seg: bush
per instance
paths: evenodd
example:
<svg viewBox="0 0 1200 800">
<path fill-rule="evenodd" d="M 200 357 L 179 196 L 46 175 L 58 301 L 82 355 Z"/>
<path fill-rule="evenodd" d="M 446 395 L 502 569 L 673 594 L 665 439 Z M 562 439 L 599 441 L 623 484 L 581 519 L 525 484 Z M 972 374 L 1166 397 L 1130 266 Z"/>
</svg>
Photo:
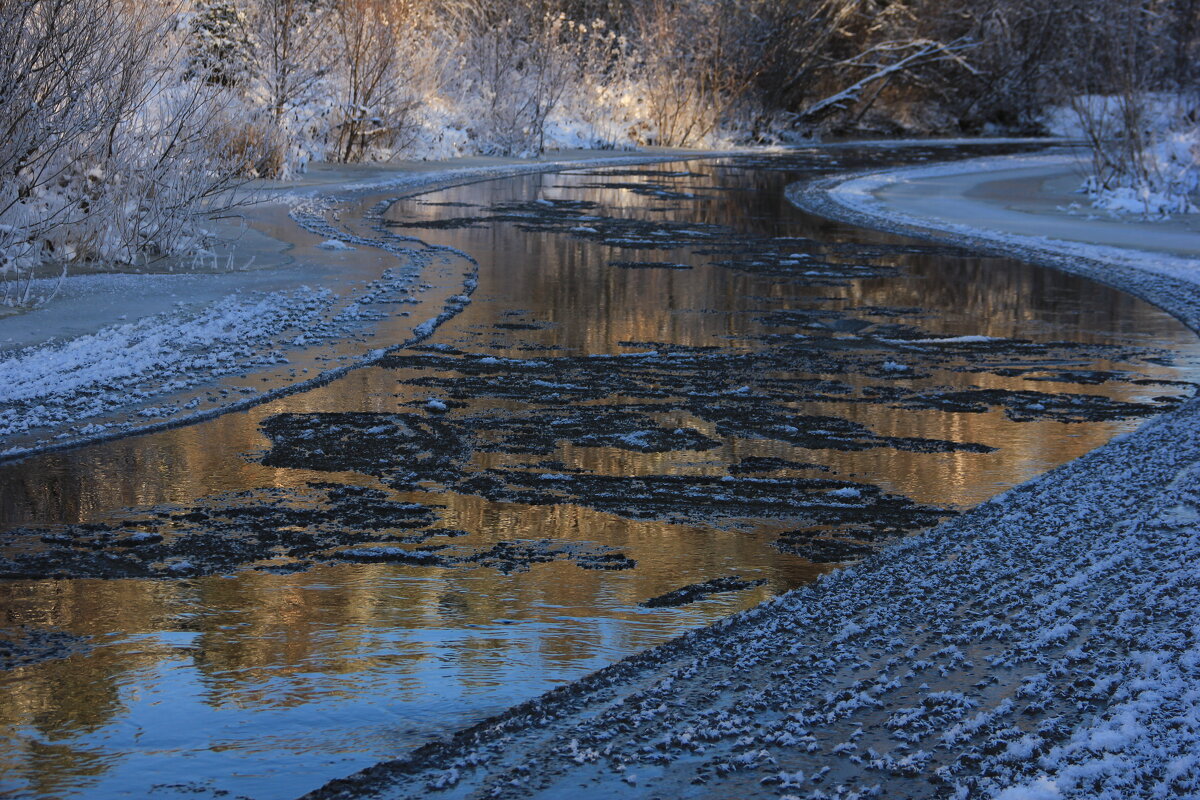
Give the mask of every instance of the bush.
<svg viewBox="0 0 1200 800">
<path fill-rule="evenodd" d="M 0 129 L 10 134 L 0 139 L 0 280 L 4 284 L 3 301 L 10 305 L 34 302 L 31 279 L 38 267 L 49 263 L 57 269 L 84 259 L 135 264 L 196 247 L 200 237 L 198 219 L 217 202 L 227 202 L 240 157 L 232 140 L 213 127 L 227 99 L 215 88 L 199 82 L 180 82 L 173 49 L 163 44 L 170 39 L 174 21 L 147 8 L 134 15 L 118 0 L 13 0 L 0 6 Z"/>
</svg>

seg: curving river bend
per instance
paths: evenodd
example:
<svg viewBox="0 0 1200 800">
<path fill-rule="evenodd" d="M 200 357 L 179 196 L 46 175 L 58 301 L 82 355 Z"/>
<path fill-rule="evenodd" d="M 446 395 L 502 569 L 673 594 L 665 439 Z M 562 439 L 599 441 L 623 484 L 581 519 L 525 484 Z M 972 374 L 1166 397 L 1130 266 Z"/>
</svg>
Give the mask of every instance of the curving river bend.
<svg viewBox="0 0 1200 800">
<path fill-rule="evenodd" d="M 827 170 L 946 156 L 938 147 L 901 151 L 846 148 L 631 167 L 604 167 L 480 182 L 399 199 L 375 222 L 363 218 L 382 198 L 369 196 L 341 212 L 344 223 L 453 247 L 480 262 L 473 303 L 422 344 L 313 390 L 190 427 L 42 456 L 0 467 L 0 605 L 10 637 L 0 655 L 44 650 L 50 657 L 0 672 L 0 795 L 18 797 L 291 797 L 782 591 L 1089 451 L 1190 394 L 1200 349 L 1186 328 L 1145 302 L 1081 278 L 843 226 L 802 214 L 783 199 L 787 184 Z"/>
</svg>

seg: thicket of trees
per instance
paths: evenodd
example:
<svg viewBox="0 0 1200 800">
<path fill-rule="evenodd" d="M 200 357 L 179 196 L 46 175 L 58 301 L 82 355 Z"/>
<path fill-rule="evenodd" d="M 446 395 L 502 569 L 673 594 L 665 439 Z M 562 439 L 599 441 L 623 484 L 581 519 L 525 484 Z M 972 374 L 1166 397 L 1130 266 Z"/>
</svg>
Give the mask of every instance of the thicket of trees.
<svg viewBox="0 0 1200 800">
<path fill-rule="evenodd" d="M 1036 132 L 1047 106 L 1090 95 L 1123 98 L 1101 115 L 1084 100 L 1074 100 L 1098 142 L 1098 169 L 1117 173 L 1145 151 L 1146 97 L 1156 91 L 1191 97 L 1199 77 L 1200 0 L 4 0 L 0 5 L 0 272 L 8 303 L 27 300 L 33 264 L 89 259 L 135 262 L 200 246 L 199 214 L 231 199 L 230 186 L 243 176 L 289 176 L 310 160 L 356 161 L 405 154 L 436 157 L 462 153 L 535 154 L 550 146 L 606 147 L 784 142 L 818 134 Z"/>
<path fill-rule="evenodd" d="M 549 127 L 573 127 L 583 144 L 617 146 L 625 144 L 694 145 L 711 140 L 772 141 L 817 133 L 929 133 L 988 129 L 1035 132 L 1047 104 L 1083 93 L 1117 94 L 1131 82 L 1159 89 L 1190 88 L 1195 76 L 1199 11 L 1196 0 L 195 0 L 193 59 L 213 62 L 214 76 L 256 107 L 270 106 L 280 121 L 290 116 L 322 141 L 314 155 L 350 161 L 421 144 L 435 152 L 438 133 L 454 132 L 453 146 L 472 151 L 530 155 L 546 147 Z"/>
</svg>

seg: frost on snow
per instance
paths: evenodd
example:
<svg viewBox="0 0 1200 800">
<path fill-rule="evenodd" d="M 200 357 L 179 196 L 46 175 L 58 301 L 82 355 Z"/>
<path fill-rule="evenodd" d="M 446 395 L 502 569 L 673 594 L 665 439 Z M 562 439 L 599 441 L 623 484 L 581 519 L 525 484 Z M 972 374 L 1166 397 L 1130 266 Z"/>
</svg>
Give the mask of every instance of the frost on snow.
<svg viewBox="0 0 1200 800">
<path fill-rule="evenodd" d="M 61 343 L 51 343 L 7 353 L 0 362 L 0 437 L 23 433 L 31 429 L 63 425 L 114 411 L 140 398 L 149 398 L 210 380 L 214 377 L 283 360 L 279 349 L 284 333 L 315 328 L 336 298 L 330 290 L 305 289 L 256 295 L 232 295 L 191 314 L 169 312 L 114 326 Z M 148 406 L 140 415 L 153 416 L 166 410 Z"/>
</svg>

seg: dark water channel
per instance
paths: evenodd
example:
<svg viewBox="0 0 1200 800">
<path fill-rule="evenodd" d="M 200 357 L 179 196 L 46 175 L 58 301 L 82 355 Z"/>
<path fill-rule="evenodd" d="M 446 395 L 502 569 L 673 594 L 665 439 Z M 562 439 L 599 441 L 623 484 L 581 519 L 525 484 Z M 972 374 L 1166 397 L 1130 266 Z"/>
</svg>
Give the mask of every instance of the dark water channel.
<svg viewBox="0 0 1200 800">
<path fill-rule="evenodd" d="M 481 266 L 473 302 L 428 341 L 324 387 L 199 425 L 0 466 L 0 607 L 7 638 L 0 642 L 0 696 L 0 797 L 292 797 L 673 636 L 761 601 L 1089 451 L 1190 394 L 1200 348 L 1182 325 L 1142 301 L 1081 278 L 855 229 L 806 216 L 784 200 L 784 186 L 815 171 L 935 155 L 920 151 L 832 151 L 569 172 L 483 182 L 400 200 L 385 213 L 386 230 L 471 253 Z"/>
</svg>

